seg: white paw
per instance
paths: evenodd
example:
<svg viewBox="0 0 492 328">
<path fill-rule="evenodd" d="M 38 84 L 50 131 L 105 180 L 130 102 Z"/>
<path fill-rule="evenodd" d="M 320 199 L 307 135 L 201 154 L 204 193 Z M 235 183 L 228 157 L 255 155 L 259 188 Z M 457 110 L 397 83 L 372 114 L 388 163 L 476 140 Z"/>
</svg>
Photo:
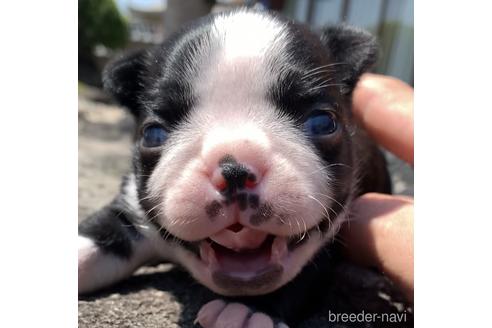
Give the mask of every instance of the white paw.
<svg viewBox="0 0 492 328">
<path fill-rule="evenodd" d="M 288 326 L 282 323 L 275 325 L 272 319 L 267 315 L 261 312 L 253 312 L 245 305 L 238 303 L 227 303 L 222 300 L 217 299 L 206 304 L 201 308 L 197 315 L 195 322 L 200 324 L 204 328 L 275 328 L 288 328 Z"/>
</svg>

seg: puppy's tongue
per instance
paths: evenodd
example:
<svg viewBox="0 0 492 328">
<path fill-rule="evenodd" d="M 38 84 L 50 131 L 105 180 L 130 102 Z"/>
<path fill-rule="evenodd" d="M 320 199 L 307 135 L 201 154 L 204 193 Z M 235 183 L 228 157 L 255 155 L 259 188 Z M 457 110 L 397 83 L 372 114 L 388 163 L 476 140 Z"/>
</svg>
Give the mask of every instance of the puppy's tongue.
<svg viewBox="0 0 492 328">
<path fill-rule="evenodd" d="M 240 230 L 236 229 L 225 229 L 211 236 L 210 235 L 210 239 L 220 245 L 237 252 L 242 250 L 253 249 L 259 248 L 266 239 L 268 235 L 267 233 L 261 231 L 255 230 L 245 227 L 240 227 Z"/>
<path fill-rule="evenodd" d="M 220 272 L 220 274 L 245 280 L 248 280 L 258 276 L 273 268 L 278 268 L 279 262 L 288 254 L 287 245 L 287 239 L 284 237 L 276 237 L 263 232 L 244 227 L 245 226 L 234 225 L 223 230 L 208 238 L 214 242 L 204 241 L 200 244 L 200 257 L 210 268 L 212 272 Z"/>
</svg>

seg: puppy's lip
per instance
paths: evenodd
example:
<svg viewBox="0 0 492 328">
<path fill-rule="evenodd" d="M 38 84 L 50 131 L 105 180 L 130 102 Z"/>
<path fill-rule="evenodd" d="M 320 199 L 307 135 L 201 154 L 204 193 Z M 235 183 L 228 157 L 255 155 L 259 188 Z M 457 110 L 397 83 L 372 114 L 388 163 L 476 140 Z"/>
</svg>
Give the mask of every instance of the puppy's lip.
<svg viewBox="0 0 492 328">
<path fill-rule="evenodd" d="M 282 271 L 284 266 L 282 262 L 288 257 L 289 253 L 287 245 L 287 238 L 278 236 L 269 235 L 258 248 L 236 251 L 223 246 L 211 240 L 205 240 L 200 243 L 200 259 L 208 268 L 216 284 L 234 285 L 234 281 L 237 284 L 257 286 L 261 280 L 263 283 L 272 282 L 280 277 Z"/>
<path fill-rule="evenodd" d="M 273 285 L 280 280 L 284 269 L 282 265 L 278 264 L 270 264 L 262 270 L 258 272 L 252 277 L 244 277 L 232 276 L 226 272 L 222 271 L 216 271 L 212 273 L 212 279 L 215 285 L 225 290 L 234 291 L 235 293 L 254 290 L 258 291 Z"/>
</svg>

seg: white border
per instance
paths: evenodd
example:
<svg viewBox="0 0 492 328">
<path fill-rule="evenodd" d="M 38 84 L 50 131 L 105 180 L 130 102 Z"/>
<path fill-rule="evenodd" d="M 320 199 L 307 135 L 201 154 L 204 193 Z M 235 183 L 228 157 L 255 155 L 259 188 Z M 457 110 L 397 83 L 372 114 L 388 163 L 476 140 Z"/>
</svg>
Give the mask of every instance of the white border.
<svg viewBox="0 0 492 328">
<path fill-rule="evenodd" d="M 77 5 L 74 1 L 9 1 L 2 3 L 0 11 L 0 38 L 2 45 L 0 52 L 0 152 L 0 190 L 1 216 L 0 258 L 2 262 L 0 277 L 0 296 L 2 300 L 0 319 L 0 327 L 77 327 L 77 254 L 76 249 L 77 215 Z"/>
<path fill-rule="evenodd" d="M 415 300 L 416 326 L 429 327 L 475 327 L 490 322 L 490 303 L 492 272 L 491 262 L 492 218 L 490 207 L 492 160 L 491 116 L 492 108 L 490 97 L 492 93 L 491 70 L 492 52 L 490 48 L 492 15 L 489 1 L 416 1 L 415 39 L 416 43 L 415 70 L 415 116 L 416 120 L 415 167 L 415 212 L 416 232 L 415 245 L 416 271 Z"/>
</svg>

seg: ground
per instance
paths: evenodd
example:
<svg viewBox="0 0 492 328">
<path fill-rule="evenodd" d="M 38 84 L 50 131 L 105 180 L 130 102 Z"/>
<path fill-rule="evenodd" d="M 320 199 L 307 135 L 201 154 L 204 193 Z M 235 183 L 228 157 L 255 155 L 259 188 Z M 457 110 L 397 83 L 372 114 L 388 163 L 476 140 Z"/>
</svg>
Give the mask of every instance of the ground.
<svg viewBox="0 0 492 328">
<path fill-rule="evenodd" d="M 212 293 L 192 280 L 189 276 L 174 265 L 165 263 L 154 267 L 141 268 L 129 279 L 98 293 L 79 298 L 78 327 L 197 327 L 193 323 L 196 314 L 201 305 L 214 297 Z M 96 210 L 109 202 L 117 194 L 121 176 L 130 169 L 130 143 L 132 127 L 132 120 L 122 109 L 114 105 L 98 90 L 80 84 L 79 89 L 79 222 Z M 384 313 L 405 313 L 406 322 L 389 326 L 394 327 L 413 327 L 412 309 L 407 308 L 401 298 L 387 279 L 379 273 L 358 267 L 345 262 L 337 270 L 334 288 L 326 293 L 333 296 L 326 304 L 338 303 L 338 309 L 357 314 L 361 311 Z M 413 170 L 393 156 L 388 155 L 395 193 L 413 195 Z M 301 324 L 300 328 L 315 327 L 382 327 L 381 321 L 351 324 L 329 322 L 329 306 L 324 306 L 322 310 L 314 316 Z"/>
</svg>

